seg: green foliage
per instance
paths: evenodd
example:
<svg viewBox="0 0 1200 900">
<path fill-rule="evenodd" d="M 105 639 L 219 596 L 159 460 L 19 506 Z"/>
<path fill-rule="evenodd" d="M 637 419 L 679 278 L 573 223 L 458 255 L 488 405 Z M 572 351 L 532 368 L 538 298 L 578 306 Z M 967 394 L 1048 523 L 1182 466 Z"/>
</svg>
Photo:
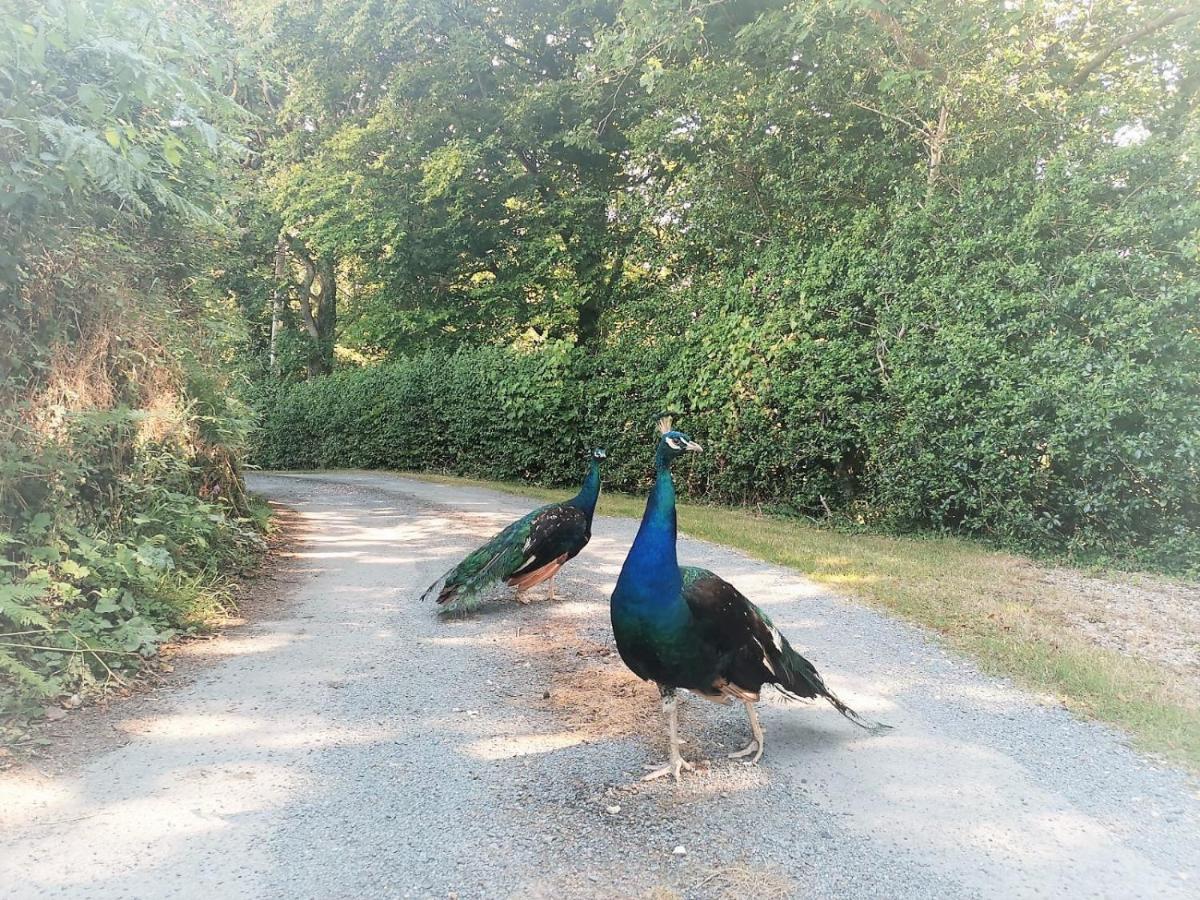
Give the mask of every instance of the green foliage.
<svg viewBox="0 0 1200 900">
<path fill-rule="evenodd" d="M 533 352 L 489 348 L 427 353 L 396 362 L 268 390 L 257 400 L 263 419 L 253 452 L 256 462 L 273 468 L 378 467 L 568 484 L 578 480 L 585 446 L 602 445 L 610 450 L 604 481 L 611 488 L 643 492 L 649 483 L 650 422 L 666 401 L 683 415 L 679 423 L 707 449 L 680 472 L 681 487 L 693 496 L 822 516 L 830 509 L 844 522 L 892 527 L 957 530 L 1033 551 L 1194 571 L 1200 549 L 1200 521 L 1193 495 L 1197 463 L 1175 439 L 1196 442 L 1197 400 L 1135 374 L 1096 393 L 1095 361 L 1040 369 L 1032 379 L 1024 350 L 1011 370 L 1000 369 L 979 386 L 977 361 L 985 345 L 930 343 L 917 378 L 878 377 L 873 344 L 856 337 L 853 322 L 826 315 L 755 318 L 755 293 L 771 286 L 755 276 L 746 283 L 718 288 L 674 338 L 669 323 L 655 323 L 653 346 L 638 331 L 592 355 L 559 343 Z M 1140 417 L 1114 433 L 1102 402 L 1125 403 L 1121 389 L 1136 384 L 1140 404 L 1160 411 L 1154 422 Z M 1030 355 L 1048 351 L 1039 332 Z M 983 404 L 989 413 L 979 419 L 967 413 Z"/>
<path fill-rule="evenodd" d="M 236 142 L 213 124 L 212 118 L 237 116 L 237 107 L 210 88 L 209 79 L 222 80 L 221 61 L 200 44 L 202 27 L 181 9 L 165 13 L 153 0 L 102 3 L 85 0 L 51 0 L 37 5 L 4 3 L 0 8 L 0 57 L 6 61 L 0 77 L 0 156 L 10 162 L 0 174 L 0 233 L 18 253 L 5 260 L 0 275 L 9 284 L 18 275 L 22 245 L 39 235 L 62 226 L 75 214 L 149 216 L 158 211 L 211 223 L 212 214 L 196 201 L 195 190 L 214 179 L 214 157 L 239 147 Z M 213 63 L 215 71 L 202 72 L 205 62 Z"/>
<path fill-rule="evenodd" d="M 158 423 L 156 434 L 169 424 L 168 440 L 146 437 L 147 414 L 119 406 L 111 410 L 75 413 L 70 427 L 50 441 L 13 446 L 7 465 L 33 481 L 2 479 L 4 544 L 0 567 L 0 684 L 13 690 L 0 691 L 0 716 L 30 711 L 29 703 L 65 692 L 79 692 L 138 668 L 163 640 L 204 626 L 206 616 L 220 600 L 226 572 L 244 567 L 261 546 L 257 527 L 241 493 L 240 480 L 225 449 L 197 440 L 196 417 Z"/>
<path fill-rule="evenodd" d="M 57 477 L 35 507 L 7 511 L 0 579 L 0 672 L 0 717 L 34 711 L 37 701 L 106 684 L 140 667 L 162 641 L 203 627 L 222 596 L 221 584 L 228 571 L 244 567 L 262 545 L 249 512 L 220 497 L 210 469 L 189 462 L 177 449 L 152 444 L 133 447 L 116 470 L 96 463 L 110 452 L 113 429 L 89 427 L 75 431 L 57 459 L 72 458 L 77 465 L 54 473 Z M 132 426 L 136 413 L 119 409 L 102 417 Z M 45 464 L 45 454 L 28 454 L 23 462 L 29 471 Z"/>
<path fill-rule="evenodd" d="M 384 373 L 340 376 L 331 387 L 290 388 L 267 413 L 264 461 L 435 467 L 497 477 L 572 478 L 560 435 L 585 433 L 630 452 L 613 454 L 616 482 L 633 488 L 641 476 L 645 419 L 671 405 L 713 451 L 690 467 L 691 488 L 720 498 L 892 528 L 939 528 L 986 536 L 1011 546 L 1197 570 L 1200 294 L 1200 10 L 1103 0 L 1085 11 L 1064 0 L 1020 4 L 730 1 L 726 2 L 504 3 L 475 7 L 402 0 L 316 18 L 307 3 L 246 2 L 273 26 L 270 53 L 294 81 L 273 145 L 272 198 L 281 216 L 317 244 L 335 248 L 352 282 L 339 341 L 345 358 L 394 361 Z M 332 402 L 359 378 L 372 385 L 374 407 Z M 290 413 L 304 423 L 294 451 L 273 437 Z M 546 342 L 556 366 L 569 343 L 559 382 L 536 378 Z M 508 396 L 548 409 L 528 419 Z M 484 450 L 459 443 L 475 431 Z"/>
<path fill-rule="evenodd" d="M 285 228 L 296 230 L 315 251 L 349 265 L 356 289 L 342 306 L 343 333 L 353 334 L 355 349 L 370 354 L 418 349 L 433 343 L 493 343 L 498 337 L 591 340 L 622 276 L 623 249 L 629 237 L 624 221 L 609 214 L 613 197 L 639 181 L 622 163 L 625 141 L 619 131 L 595 127 L 612 109 L 611 99 L 581 82 L 581 66 L 600 27 L 614 16 L 609 0 L 566 3 L 448 4 L 403 0 L 366 6 L 350 0 L 313 4 L 288 0 L 245 0 L 234 5 L 245 39 L 260 45 L 287 83 L 286 95 L 274 109 L 276 127 L 266 147 L 267 171 L 264 198 Z"/>
<path fill-rule="evenodd" d="M 243 491 L 237 458 L 245 432 L 245 411 L 229 399 L 231 350 L 244 341 L 244 328 L 215 287 L 216 262 L 225 242 L 226 173 L 242 156 L 239 131 L 249 118 L 222 90 L 237 70 L 232 57 L 195 9 L 151 0 L 52 0 L 41 4 L 0 2 L 0 348 L 0 726 L 35 713 L 46 700 L 110 683 L 143 665 L 163 640 L 202 627 L 223 595 L 222 581 L 262 545 Z"/>
</svg>

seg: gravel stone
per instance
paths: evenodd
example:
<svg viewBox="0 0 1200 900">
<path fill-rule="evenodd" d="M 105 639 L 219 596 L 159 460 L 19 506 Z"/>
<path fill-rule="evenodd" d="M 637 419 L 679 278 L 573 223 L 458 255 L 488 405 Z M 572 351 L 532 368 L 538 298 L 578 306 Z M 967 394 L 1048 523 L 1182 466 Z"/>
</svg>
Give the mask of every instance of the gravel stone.
<svg viewBox="0 0 1200 900">
<path fill-rule="evenodd" d="M 571 719 L 538 698 L 554 676 L 554 658 L 521 659 L 509 642 L 561 616 L 605 641 L 609 594 L 637 523 L 598 517 L 592 543 L 556 580 L 560 602 L 491 603 L 473 617 L 442 622 L 418 596 L 442 571 L 533 503 L 482 489 L 440 485 L 381 473 L 252 474 L 250 487 L 298 510 L 311 529 L 290 564 L 297 576 L 293 600 L 281 613 L 213 644 L 228 655 L 137 723 L 132 739 L 71 775 L 0 784 L 0 880 L 5 898 L 376 898 L 609 897 L 671 892 L 687 899 L 728 896 L 734 872 L 809 898 L 1194 897 L 1200 873 L 1200 801 L 1196 784 L 1180 771 L 1134 753 L 1117 732 L 1040 701 L 944 650 L 925 633 L 816 587 L 794 573 L 707 543 L 681 540 L 680 561 L 712 568 L 765 608 L 846 702 L 895 728 L 883 737 L 865 735 L 823 704 L 763 703 L 766 754 L 757 768 L 738 765 L 723 753 L 745 743 L 747 727 L 740 711 L 685 698 L 681 718 L 685 757 L 712 761 L 682 782 L 637 783 L 643 762 L 659 762 L 663 743 L 636 735 L 572 740 Z M 664 856 L 667 847 L 693 848 L 695 858 Z M 657 704 L 644 711 L 657 724 Z"/>
</svg>

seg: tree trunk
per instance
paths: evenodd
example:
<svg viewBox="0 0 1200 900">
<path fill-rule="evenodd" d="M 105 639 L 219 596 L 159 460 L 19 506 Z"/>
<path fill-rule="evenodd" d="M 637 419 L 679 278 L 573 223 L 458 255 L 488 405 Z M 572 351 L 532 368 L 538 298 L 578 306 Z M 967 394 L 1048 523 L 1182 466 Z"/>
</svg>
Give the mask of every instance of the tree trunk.
<svg viewBox="0 0 1200 900">
<path fill-rule="evenodd" d="M 949 112 L 947 106 L 943 104 L 940 109 L 936 126 L 927 132 L 929 155 L 927 181 L 927 202 L 930 197 L 940 177 L 942 163 L 949 133 Z"/>
<path fill-rule="evenodd" d="M 337 289 L 335 265 L 332 259 L 324 257 L 317 261 L 319 290 L 316 320 L 318 335 L 318 349 L 321 366 L 321 374 L 327 374 L 333 371 L 337 316 Z"/>
<path fill-rule="evenodd" d="M 604 273 L 604 257 L 599 253 L 586 259 L 583 273 L 588 284 L 586 301 L 580 306 L 577 326 L 577 346 L 584 348 L 593 347 L 599 342 L 601 317 L 610 304 L 614 292 L 622 277 L 626 252 L 626 242 L 621 240 L 611 260 L 608 272 Z"/>
<path fill-rule="evenodd" d="M 287 273 L 287 246 L 281 234 L 276 245 L 274 255 L 274 271 L 276 282 L 272 293 L 269 353 L 269 366 L 271 374 L 277 377 L 280 373 L 278 354 L 278 340 L 283 327 L 283 312 L 285 300 L 283 281 Z"/>
<path fill-rule="evenodd" d="M 306 366 L 309 378 L 331 373 L 333 366 L 333 351 L 336 322 L 336 281 L 333 260 L 323 257 L 315 260 L 304 243 L 296 234 L 286 233 L 287 246 L 304 268 L 305 274 L 299 290 L 299 304 L 302 323 L 312 343 Z"/>
</svg>

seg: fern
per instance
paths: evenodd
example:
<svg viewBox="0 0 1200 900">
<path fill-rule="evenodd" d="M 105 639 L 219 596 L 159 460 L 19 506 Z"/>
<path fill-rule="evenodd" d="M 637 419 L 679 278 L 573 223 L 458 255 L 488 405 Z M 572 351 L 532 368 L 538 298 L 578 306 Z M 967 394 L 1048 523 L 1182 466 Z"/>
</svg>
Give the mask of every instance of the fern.
<svg viewBox="0 0 1200 900">
<path fill-rule="evenodd" d="M 0 633 L 0 685 L 8 683 L 15 687 L 16 691 L 8 691 L 11 701 L 23 698 L 44 699 L 55 695 L 62 689 L 60 680 L 40 672 L 21 659 L 18 648 L 6 642 L 5 637 L 15 637 Z M 45 615 L 31 604 L 40 599 L 45 593 L 45 584 L 25 582 L 21 584 L 0 583 L 0 624 L 7 622 L 22 630 L 35 629 L 51 630 L 51 624 Z M 6 702 L 0 702 L 0 714 L 5 712 Z"/>
<path fill-rule="evenodd" d="M 19 693 L 38 698 L 47 698 L 55 696 L 62 689 L 58 679 L 42 675 L 24 663 L 8 648 L 0 643 L 0 683 L 7 681 L 13 682 L 22 689 Z M 4 706 L 0 703 L 0 713 Z"/>
<path fill-rule="evenodd" d="M 0 617 L 18 628 L 38 628 L 48 630 L 52 628 L 51 622 L 43 613 L 29 603 L 44 597 L 47 587 L 43 584 L 25 582 L 21 584 L 0 584 Z"/>
</svg>

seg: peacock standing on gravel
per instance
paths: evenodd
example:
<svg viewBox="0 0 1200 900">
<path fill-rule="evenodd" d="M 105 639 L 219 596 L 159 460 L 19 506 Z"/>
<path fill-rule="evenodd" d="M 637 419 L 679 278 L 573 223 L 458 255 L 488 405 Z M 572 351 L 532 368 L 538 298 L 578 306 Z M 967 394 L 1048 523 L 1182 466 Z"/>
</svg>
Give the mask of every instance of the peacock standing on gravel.
<svg viewBox="0 0 1200 900">
<path fill-rule="evenodd" d="M 579 493 L 570 500 L 539 507 L 510 525 L 440 578 L 423 593 L 424 600 L 439 588 L 436 598 L 442 613 L 466 611 L 478 606 L 491 588 L 502 581 L 518 590 L 518 600 L 524 602 L 520 595 L 539 583 L 549 580 L 548 597 L 552 600 L 554 596 L 553 579 L 560 568 L 579 553 L 589 542 L 594 511 L 600 492 L 600 462 L 607 457 L 604 449 L 596 448 L 591 453 L 590 467 Z"/>
<path fill-rule="evenodd" d="M 748 745 L 730 758 L 753 756 L 748 764 L 756 764 L 763 754 L 764 733 L 754 705 L 764 684 L 771 683 L 792 699 L 823 697 L 850 721 L 873 732 L 889 727 L 863 719 L 831 693 L 812 664 L 793 649 L 768 617 L 734 587 L 707 569 L 678 566 L 676 551 L 677 525 L 674 487 L 669 465 L 679 456 L 703 449 L 686 435 L 671 429 L 671 419 L 664 416 L 659 422 L 655 483 L 636 537 L 624 563 L 611 600 L 610 612 L 617 648 L 625 664 L 640 678 L 658 683 L 669 736 L 669 760 L 643 777 L 647 780 L 671 774 L 678 782 L 681 770 L 694 768 L 680 756 L 677 723 L 676 690 L 680 687 L 721 704 L 737 698 L 745 705 L 753 738 Z"/>
</svg>

